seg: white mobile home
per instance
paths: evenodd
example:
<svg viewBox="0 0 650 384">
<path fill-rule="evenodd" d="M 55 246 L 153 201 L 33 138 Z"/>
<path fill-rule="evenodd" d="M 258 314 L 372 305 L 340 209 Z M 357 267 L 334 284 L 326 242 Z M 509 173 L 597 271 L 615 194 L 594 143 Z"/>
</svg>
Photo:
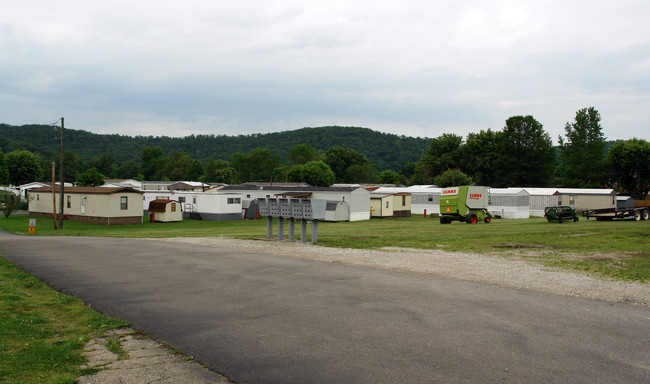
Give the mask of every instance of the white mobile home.
<svg viewBox="0 0 650 384">
<path fill-rule="evenodd" d="M 442 192 L 442 188 L 439 188 L 434 185 L 417 185 L 406 188 L 405 191 L 411 193 L 411 210 L 412 214 L 416 215 L 424 214 L 429 215 L 433 214 L 437 216 L 440 212 L 439 204 L 440 202 L 440 197 Z"/>
<path fill-rule="evenodd" d="M 144 194 L 145 207 L 152 201 L 159 199 L 164 199 L 176 201 L 180 203 L 183 213 L 183 218 L 193 218 L 214 221 L 221 221 L 242 220 L 242 198 L 240 194 L 226 194 L 215 192 L 168 191 L 145 191 Z"/>
<path fill-rule="evenodd" d="M 509 190 L 518 190 L 525 189 L 529 193 L 530 205 L 530 217 L 544 217 L 544 211 L 545 207 L 554 206 L 558 206 L 558 196 L 554 194 L 557 192 L 558 188 L 532 188 L 510 187 Z"/>
<path fill-rule="evenodd" d="M 139 181 L 131 179 L 107 179 L 109 180 L 105 180 L 105 184 L 100 187 L 127 187 L 139 190 L 143 189 L 142 188 L 142 183 Z"/>
<path fill-rule="evenodd" d="M 530 216 L 535 217 L 544 217 L 544 207 L 557 206 L 569 206 L 578 211 L 587 209 L 616 208 L 616 192 L 612 189 L 583 189 L 561 188 L 524 188 L 530 195 Z M 523 188 L 516 188 L 512 187 L 508 190 L 518 190 Z"/>
<path fill-rule="evenodd" d="M 490 188 L 490 204 L 487 209 L 496 217 L 501 218 L 513 219 L 528 218 L 530 217 L 530 194 L 523 188 L 502 189 L 494 188 Z"/>
<path fill-rule="evenodd" d="M 249 206 L 251 201 L 255 201 L 259 198 L 272 197 L 291 194 L 294 197 L 299 197 L 338 202 L 344 202 L 348 205 L 349 211 L 349 216 L 346 220 L 351 221 L 368 220 L 370 217 L 370 197 L 369 193 L 366 189 L 359 187 L 287 187 L 275 186 L 239 185 L 232 185 L 222 188 L 217 192 L 221 194 L 230 193 L 235 193 L 241 195 L 244 206 Z M 246 213 L 246 217 L 251 217 L 251 213 Z"/>
</svg>

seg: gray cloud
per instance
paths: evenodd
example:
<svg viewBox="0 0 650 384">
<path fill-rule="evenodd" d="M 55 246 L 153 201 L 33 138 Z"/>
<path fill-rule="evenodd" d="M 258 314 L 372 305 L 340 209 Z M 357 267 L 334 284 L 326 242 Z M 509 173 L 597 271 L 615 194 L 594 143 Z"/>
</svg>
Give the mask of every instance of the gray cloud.
<svg viewBox="0 0 650 384">
<path fill-rule="evenodd" d="M 555 139 L 580 108 L 595 106 L 602 114 L 605 135 L 610 138 L 650 137 L 646 122 L 650 120 L 650 30 L 644 19 L 650 8 L 644 1 L 550 1 L 544 2 L 472 1 L 456 4 L 444 1 L 360 1 L 350 2 L 170 1 L 116 1 L 102 5 L 80 1 L 49 2 L 28 0 L 4 5 L 0 18 L 0 117 L 9 124 L 46 123 L 65 116 L 68 127 L 102 133 L 181 136 L 194 133 L 235 134 L 287 130 L 320 125 L 356 125 L 403 135 L 434 137 L 448 131 L 463 135 L 486 128 L 500 129 L 508 117 L 520 114 L 535 116 Z"/>
</svg>

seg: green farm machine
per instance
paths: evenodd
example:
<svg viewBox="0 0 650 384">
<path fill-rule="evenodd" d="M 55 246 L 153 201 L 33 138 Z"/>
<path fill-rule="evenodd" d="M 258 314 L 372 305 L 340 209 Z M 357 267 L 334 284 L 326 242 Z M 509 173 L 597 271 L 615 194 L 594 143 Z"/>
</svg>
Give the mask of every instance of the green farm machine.
<svg viewBox="0 0 650 384">
<path fill-rule="evenodd" d="M 455 220 L 472 224 L 482 221 L 489 224 L 493 218 L 492 214 L 488 210 L 488 205 L 490 204 L 489 189 L 483 186 L 460 186 L 454 187 L 443 188 L 440 200 L 440 224 L 449 224 Z"/>
</svg>

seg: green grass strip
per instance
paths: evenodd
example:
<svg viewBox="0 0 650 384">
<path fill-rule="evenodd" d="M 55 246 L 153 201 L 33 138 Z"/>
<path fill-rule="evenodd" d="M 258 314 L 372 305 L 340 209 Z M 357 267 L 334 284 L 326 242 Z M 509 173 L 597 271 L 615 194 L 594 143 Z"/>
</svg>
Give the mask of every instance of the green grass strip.
<svg viewBox="0 0 650 384">
<path fill-rule="evenodd" d="M 18 269 L 4 259 L 0 258 L 0 383 L 19 383 L 23 384 L 38 383 L 73 383 L 76 378 L 88 372 L 79 370 L 78 366 L 86 361 L 81 351 L 85 343 L 92 338 L 102 336 L 106 330 L 127 326 L 125 321 L 104 317 L 77 299 L 53 290 L 34 277 Z"/>
</svg>

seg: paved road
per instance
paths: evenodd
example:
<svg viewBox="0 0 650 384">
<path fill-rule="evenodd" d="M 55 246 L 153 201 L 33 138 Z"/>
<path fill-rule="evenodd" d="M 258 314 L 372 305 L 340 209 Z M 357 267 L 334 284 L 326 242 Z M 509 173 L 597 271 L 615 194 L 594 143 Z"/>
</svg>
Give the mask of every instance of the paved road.
<svg viewBox="0 0 650 384">
<path fill-rule="evenodd" d="M 228 250 L 193 245 L 135 239 L 19 237 L 0 232 L 0 255 L 60 290 L 75 295 L 106 314 L 123 318 L 145 333 L 182 351 L 239 383 L 462 383 L 472 382 L 539 383 L 650 383 L 650 312 L 649 308 L 558 296 L 425 276 L 264 254 Z"/>
</svg>

